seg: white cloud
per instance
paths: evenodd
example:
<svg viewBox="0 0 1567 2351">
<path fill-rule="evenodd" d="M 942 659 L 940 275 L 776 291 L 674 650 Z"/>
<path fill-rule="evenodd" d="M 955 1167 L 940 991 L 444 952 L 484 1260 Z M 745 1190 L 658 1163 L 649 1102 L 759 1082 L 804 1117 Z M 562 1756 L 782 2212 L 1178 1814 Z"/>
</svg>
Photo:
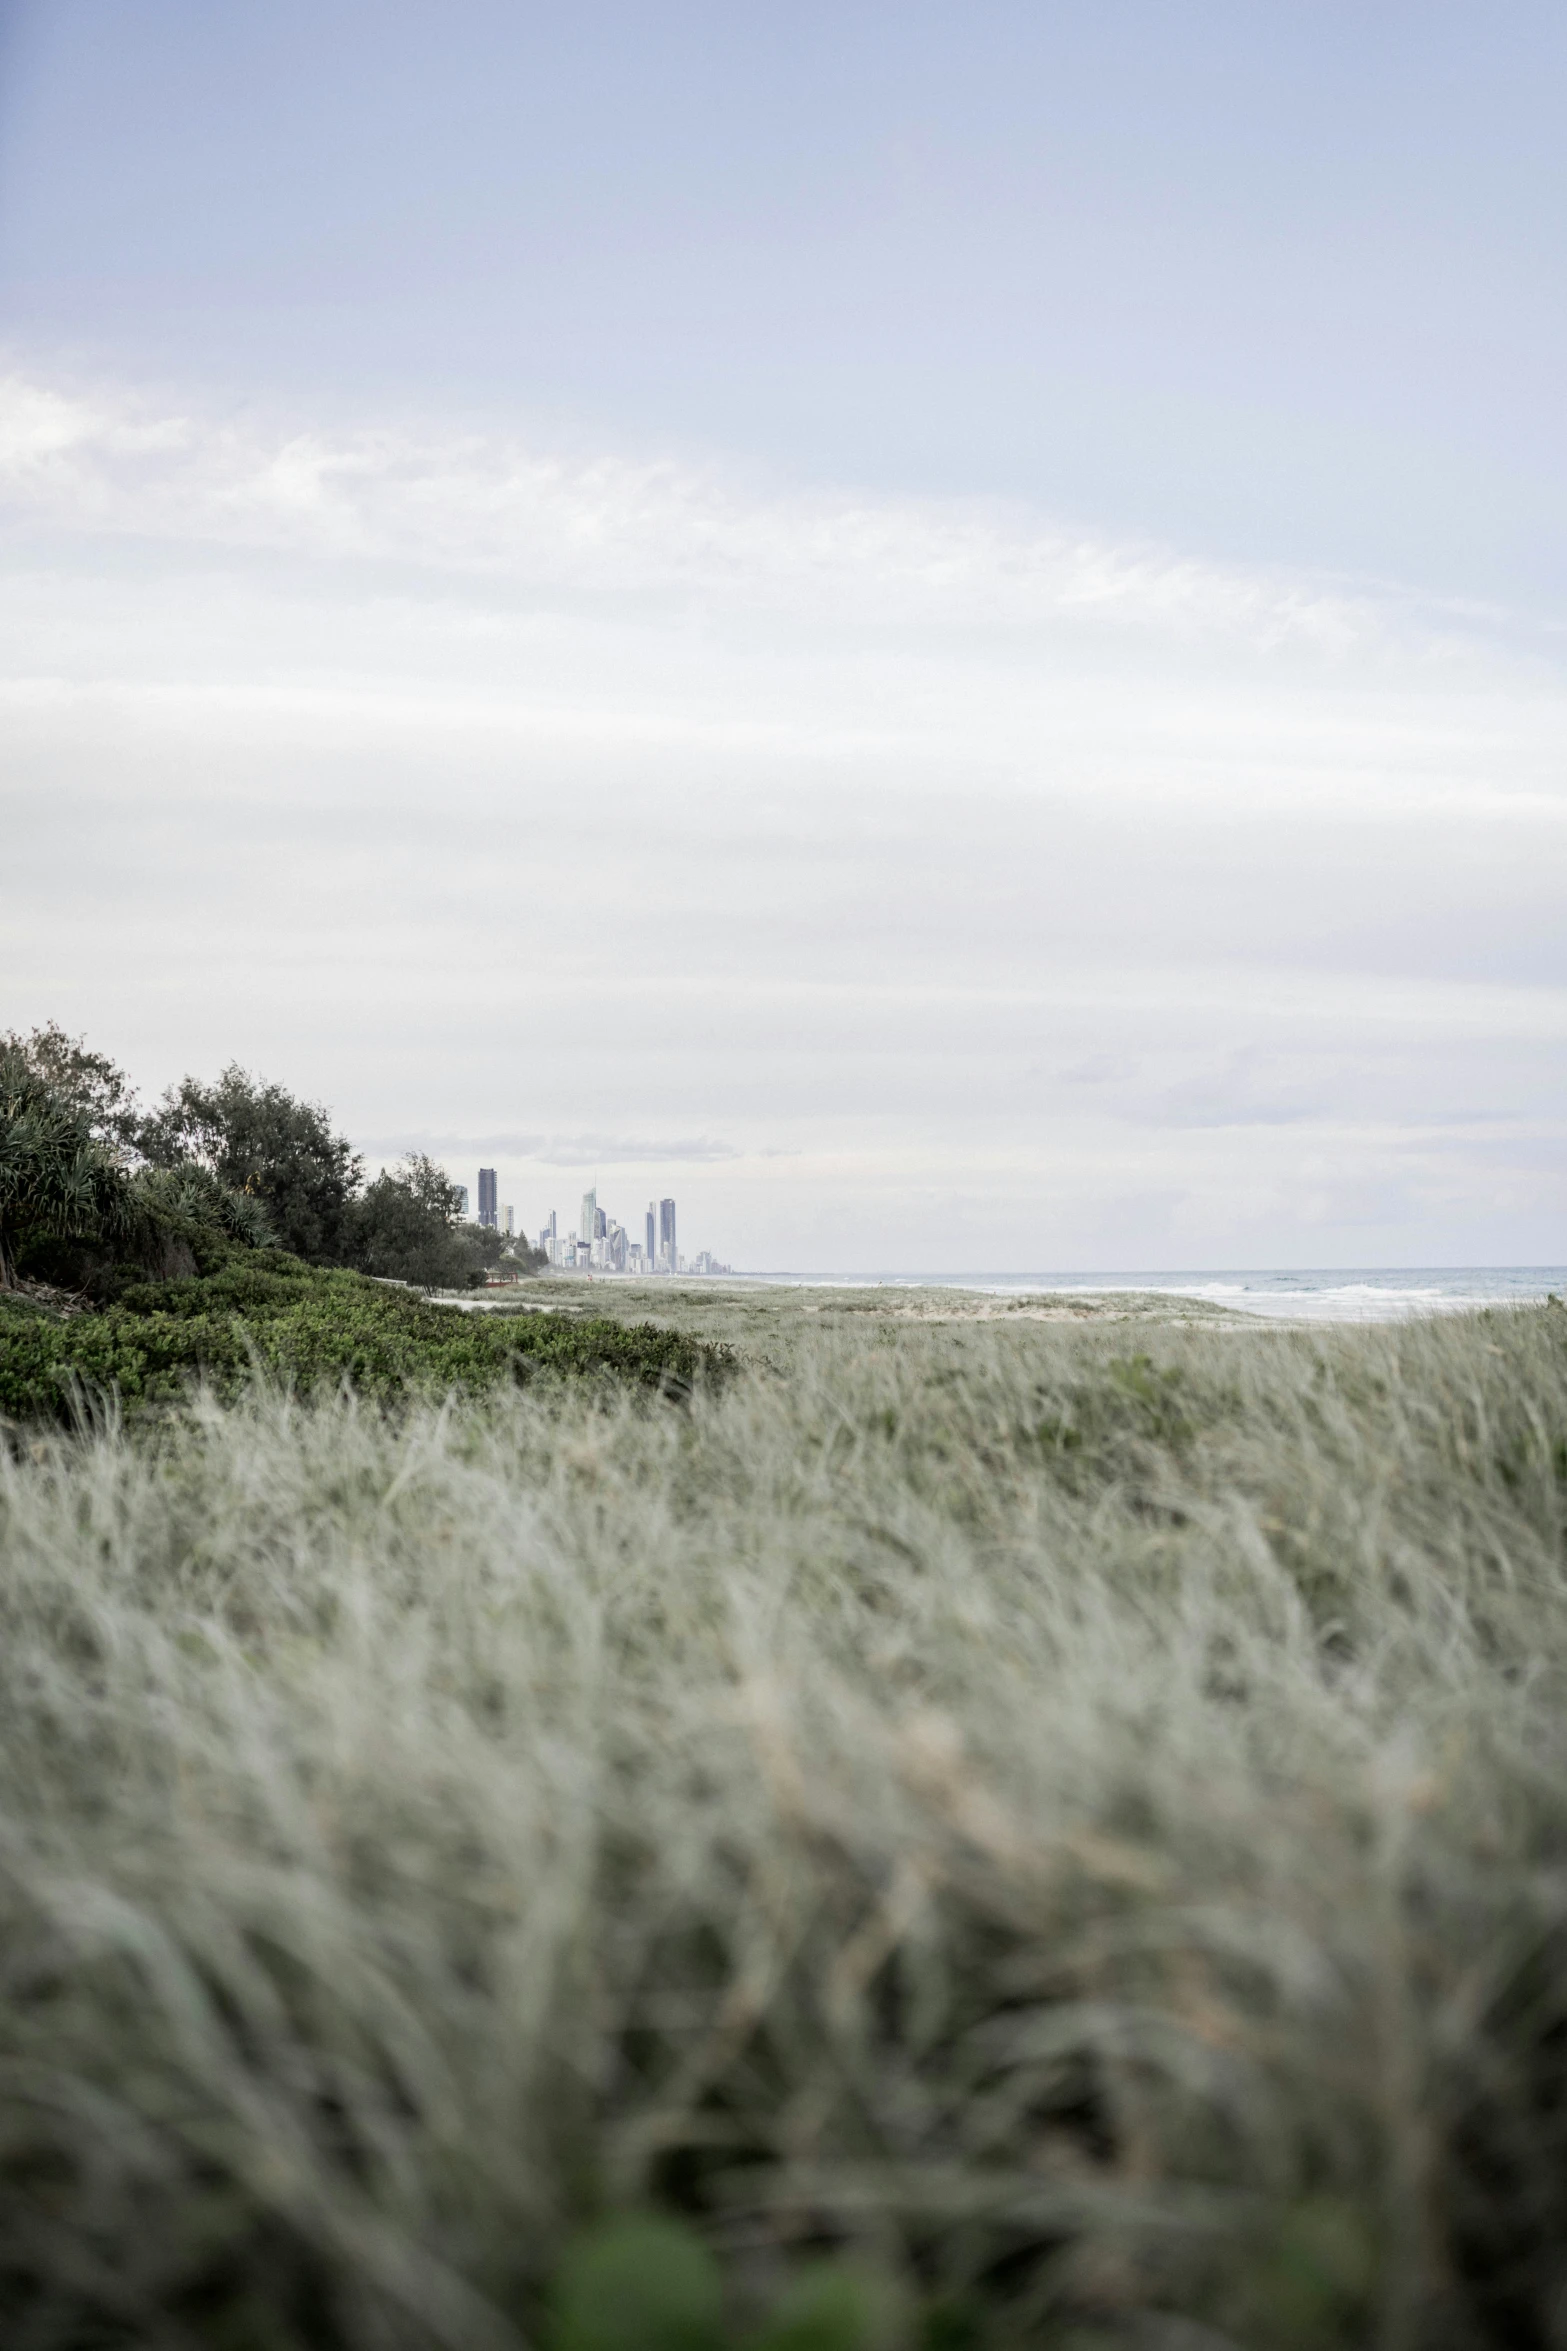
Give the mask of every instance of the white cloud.
<svg viewBox="0 0 1567 2351">
<path fill-rule="evenodd" d="M 1401 1256 L 1541 1257 L 1562 1209 L 1567 973 L 1558 901 L 1567 795 L 1567 690 L 1534 624 L 1118 543 L 1013 509 L 759 486 L 725 470 L 441 430 L 265 419 L 43 381 L 21 370 L 0 393 L 0 761 L 10 870 L 0 972 L 10 1019 L 56 1016 L 88 1029 L 150 1084 L 236 1056 L 332 1103 L 371 1149 L 493 1160 L 531 1223 L 555 1170 L 608 1169 L 630 1189 L 674 1179 L 722 1254 L 749 1263 L 1256 1262 L 1350 1246 Z"/>
<path fill-rule="evenodd" d="M 1335 656 L 1381 639 L 1395 605 L 1340 585 L 1199 562 L 1166 549 L 1051 527 L 1004 505 L 767 490 L 720 469 L 607 455 L 575 456 L 503 437 L 371 429 L 338 433 L 267 426 L 260 418 L 161 412 L 155 404 L 113 393 L 69 394 L 16 373 L 0 381 L 0 493 L 20 510 L 61 527 L 465 574 L 626 599 L 648 594 L 723 597 L 763 611 L 782 605 L 806 614 L 1005 628 L 1074 620 L 1231 642 L 1264 651 L 1293 644 Z"/>
<path fill-rule="evenodd" d="M 363 1137 L 366 1152 L 387 1153 L 423 1152 L 430 1155 L 501 1156 L 508 1160 L 553 1168 L 582 1168 L 603 1165 L 712 1165 L 747 1156 L 736 1145 L 704 1137 L 672 1139 L 600 1134 L 554 1136 L 509 1132 L 422 1132 L 403 1129 L 392 1134 Z"/>
</svg>

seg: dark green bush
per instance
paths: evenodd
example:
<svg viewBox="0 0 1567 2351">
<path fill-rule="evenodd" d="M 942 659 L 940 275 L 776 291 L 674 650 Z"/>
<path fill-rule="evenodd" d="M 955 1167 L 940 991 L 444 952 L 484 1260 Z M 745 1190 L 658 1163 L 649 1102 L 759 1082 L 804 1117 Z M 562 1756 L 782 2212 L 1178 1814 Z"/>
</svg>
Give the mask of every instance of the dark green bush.
<svg viewBox="0 0 1567 2351">
<path fill-rule="evenodd" d="M 723 2275 L 711 2250 L 691 2226 L 663 2214 L 619 2215 L 585 2231 L 568 2245 L 555 2276 L 545 2339 L 551 2351 L 724 2351 L 739 2342 L 753 2351 L 874 2351 L 888 2336 L 885 2290 L 879 2295 L 872 2280 L 842 2262 L 819 2260 L 803 2263 L 759 2322 L 738 2330 L 726 2317 Z"/>
</svg>

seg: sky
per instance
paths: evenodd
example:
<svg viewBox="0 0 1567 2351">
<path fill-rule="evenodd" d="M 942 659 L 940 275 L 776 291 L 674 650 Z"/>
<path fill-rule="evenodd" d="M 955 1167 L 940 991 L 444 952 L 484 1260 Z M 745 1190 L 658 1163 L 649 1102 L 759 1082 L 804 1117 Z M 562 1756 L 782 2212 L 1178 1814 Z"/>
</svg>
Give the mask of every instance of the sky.
<svg viewBox="0 0 1567 2351">
<path fill-rule="evenodd" d="M 0 0 L 0 1027 L 55 1018 L 122 1060 L 146 1091 L 233 1060 L 328 1105 L 374 1166 L 428 1148 L 467 1184 L 489 1163 L 527 1230 L 588 1186 L 636 1232 L 650 1195 L 679 1200 L 682 1244 L 751 1268 L 935 1271 L 1551 1263 L 1567 1256 L 1567 442 L 1567 14 L 1546 5 L 863 5 L 560 9 L 426 0 Z"/>
</svg>

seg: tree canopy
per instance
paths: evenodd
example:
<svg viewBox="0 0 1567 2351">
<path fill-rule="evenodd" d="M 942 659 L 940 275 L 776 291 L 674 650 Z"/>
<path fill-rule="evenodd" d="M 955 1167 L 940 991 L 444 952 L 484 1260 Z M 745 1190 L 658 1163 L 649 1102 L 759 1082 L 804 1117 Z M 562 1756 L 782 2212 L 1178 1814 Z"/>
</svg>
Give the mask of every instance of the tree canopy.
<svg viewBox="0 0 1567 2351">
<path fill-rule="evenodd" d="M 81 1123 L 94 1140 L 124 1154 L 138 1150 L 143 1115 L 130 1078 L 108 1056 L 88 1048 L 83 1037 L 71 1037 L 54 1021 L 39 1025 L 25 1036 L 15 1030 L 0 1036 L 0 1052 L 19 1065 Z"/>
<path fill-rule="evenodd" d="M 7 1040 L 0 1044 L 0 1287 L 9 1286 L 17 1242 L 32 1238 L 121 1237 L 133 1229 L 137 1214 L 130 1184 L 114 1157 L 94 1132 L 89 1116 L 53 1090 L 32 1068 L 25 1053 Z"/>
<path fill-rule="evenodd" d="M 334 1133 L 325 1107 L 298 1099 L 277 1084 L 262 1082 L 231 1062 L 211 1085 L 188 1076 L 167 1091 L 157 1112 L 140 1126 L 140 1147 L 152 1164 L 168 1167 L 189 1159 L 210 1170 L 222 1183 L 261 1202 L 280 1247 L 311 1262 L 348 1263 L 353 1250 L 353 1204 L 362 1176 L 362 1161 L 347 1139 Z"/>
<path fill-rule="evenodd" d="M 425 1155 L 409 1155 L 397 1172 L 384 1172 L 368 1185 L 353 1209 L 353 1261 L 362 1271 L 431 1287 L 462 1287 L 475 1275 L 474 1257 L 465 1233 L 455 1227 L 460 1192 Z"/>
<path fill-rule="evenodd" d="M 429 1156 L 415 1152 L 365 1186 L 362 1158 L 333 1126 L 330 1112 L 230 1063 L 212 1083 L 187 1075 L 146 1115 L 125 1072 L 52 1021 L 29 1033 L 0 1036 L 0 1287 L 11 1279 L 20 1247 L 29 1273 L 98 1292 L 143 1259 L 169 1272 L 167 1242 L 190 1256 L 192 1226 L 252 1248 L 274 1246 L 315 1265 L 342 1266 L 427 1287 L 453 1288 L 479 1282 L 500 1262 L 531 1272 L 545 1262 L 526 1243 L 458 1220 L 461 1191 Z"/>
</svg>

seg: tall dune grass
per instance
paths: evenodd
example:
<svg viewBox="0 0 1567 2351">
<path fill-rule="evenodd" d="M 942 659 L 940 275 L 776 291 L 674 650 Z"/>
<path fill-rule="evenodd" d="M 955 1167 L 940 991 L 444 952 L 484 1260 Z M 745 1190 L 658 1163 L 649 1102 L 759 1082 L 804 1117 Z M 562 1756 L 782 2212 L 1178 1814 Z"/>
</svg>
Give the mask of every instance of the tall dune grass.
<svg viewBox="0 0 1567 2351">
<path fill-rule="evenodd" d="M 155 1433 L 17 1437 L 0 1472 L 0 2295 L 9 2345 L 460 2346 L 539 2341 L 560 2249 L 593 2216 L 651 2205 L 683 2214 L 721 2258 L 736 2342 L 802 2259 L 834 2250 L 879 2280 L 888 2340 L 1209 2346 L 1554 2346 L 1567 2341 L 1567 1314 L 1549 1308 L 1384 1331 L 1074 1331 L 1046 1325 L 796 1327 L 787 1377 L 759 1369 L 684 1407 L 562 1391 L 390 1417 L 344 1397 L 201 1406 Z"/>
</svg>

